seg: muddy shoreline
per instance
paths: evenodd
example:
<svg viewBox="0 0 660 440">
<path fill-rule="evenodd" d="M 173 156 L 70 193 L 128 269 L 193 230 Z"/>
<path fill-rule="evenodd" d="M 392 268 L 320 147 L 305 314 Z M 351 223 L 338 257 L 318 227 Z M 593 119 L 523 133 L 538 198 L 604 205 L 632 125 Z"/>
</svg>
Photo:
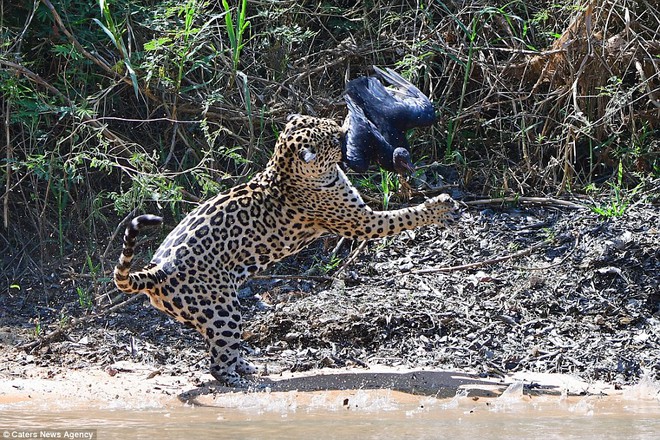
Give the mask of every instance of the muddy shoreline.
<svg viewBox="0 0 660 440">
<path fill-rule="evenodd" d="M 31 408 L 38 410 L 71 410 L 81 408 L 110 409 L 144 409 L 173 408 L 182 405 L 221 407 L 234 398 L 240 400 L 241 396 L 265 404 L 279 397 L 290 399 L 304 406 L 317 395 L 336 402 L 341 396 L 354 396 L 357 391 L 373 398 L 386 395 L 394 403 L 407 404 L 423 400 L 423 396 L 448 401 L 457 396 L 485 402 L 492 398 L 513 397 L 521 403 L 542 396 L 560 399 L 590 397 L 660 403 L 660 384 L 647 376 L 638 385 L 621 388 L 602 382 L 588 383 L 570 375 L 534 374 L 521 374 L 499 379 L 484 379 L 477 376 L 460 372 L 436 370 L 411 370 L 391 367 L 323 369 L 302 373 L 285 372 L 268 376 L 260 376 L 260 389 L 238 390 L 220 385 L 209 375 L 185 374 L 181 375 L 160 371 L 149 365 L 129 362 L 117 362 L 103 369 L 92 367 L 64 370 L 58 373 L 43 367 L 33 367 L 26 374 L 4 375 L 0 385 L 0 408 L 9 409 Z M 350 407 L 350 397 L 345 397 L 344 406 Z M 238 401 L 231 406 L 242 407 Z"/>
</svg>

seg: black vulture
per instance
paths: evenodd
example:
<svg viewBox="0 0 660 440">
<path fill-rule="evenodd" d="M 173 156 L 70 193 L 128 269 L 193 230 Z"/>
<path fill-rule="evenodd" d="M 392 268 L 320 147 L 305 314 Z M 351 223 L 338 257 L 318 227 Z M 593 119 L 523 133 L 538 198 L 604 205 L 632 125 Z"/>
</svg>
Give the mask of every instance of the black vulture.
<svg viewBox="0 0 660 440">
<path fill-rule="evenodd" d="M 359 172 L 365 172 L 371 163 L 375 161 L 384 169 L 404 175 L 411 173 L 414 169 L 410 158 L 409 147 L 406 137 L 406 131 L 415 127 L 432 125 L 435 120 L 435 111 L 432 103 L 420 90 L 391 69 L 383 70 L 374 66 L 376 74 L 391 87 L 385 87 L 377 77 L 360 77 L 349 82 L 346 87 L 345 98 L 349 110 L 344 124 L 347 129 L 344 145 L 344 161 L 352 169 Z"/>
<path fill-rule="evenodd" d="M 353 170 L 359 172 L 366 172 L 371 162 L 375 160 L 380 166 L 389 171 L 395 171 L 402 175 L 414 171 L 409 151 L 403 147 L 395 147 L 385 139 L 383 135 L 378 129 L 366 116 L 361 107 L 357 106 L 350 96 L 346 94 L 345 99 L 348 109 L 348 114 L 344 125 L 347 130 L 345 140 L 344 162 Z"/>
</svg>

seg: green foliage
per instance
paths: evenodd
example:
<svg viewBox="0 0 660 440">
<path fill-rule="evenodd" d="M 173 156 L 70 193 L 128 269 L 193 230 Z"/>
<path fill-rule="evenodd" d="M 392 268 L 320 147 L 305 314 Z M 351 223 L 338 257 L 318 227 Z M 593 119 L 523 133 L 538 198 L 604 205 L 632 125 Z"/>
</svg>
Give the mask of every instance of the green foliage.
<svg viewBox="0 0 660 440">
<path fill-rule="evenodd" d="M 65 328 L 70 324 L 71 318 L 71 317 L 63 313 L 60 313 L 60 316 L 58 322 L 58 326 L 61 328 Z"/>
<path fill-rule="evenodd" d="M 548 67 L 555 42 L 585 10 L 583 5 L 569 2 L 473 1 L 467 7 L 449 2 L 250 2 L 243 0 L 212 2 L 204 0 L 132 2 L 127 0 L 59 0 L 51 3 L 62 21 L 57 20 L 45 1 L 5 9 L 0 25 L 0 110 L 3 130 L 0 134 L 0 202 L 8 208 L 7 228 L 3 231 L 13 252 L 33 253 L 18 260 L 78 264 L 99 283 L 108 273 L 108 260 L 121 243 L 107 244 L 119 221 L 132 212 L 169 211 L 172 225 L 200 200 L 247 179 L 264 166 L 287 114 L 296 112 L 342 119 L 346 111 L 341 98 L 346 80 L 371 72 L 371 65 L 393 66 L 430 96 L 438 108 L 438 123 L 431 129 L 416 130 L 411 141 L 414 160 L 454 164 L 469 191 L 495 195 L 552 193 L 597 182 L 600 193 L 595 210 L 604 217 L 622 214 L 638 195 L 634 190 L 643 179 L 660 177 L 659 142 L 651 90 L 657 87 L 657 68 L 646 62 L 657 38 L 657 24 L 644 2 L 627 5 L 637 34 L 612 56 L 586 57 L 579 44 L 586 41 L 603 52 L 609 45 L 595 37 L 576 36 L 561 57 L 569 64 Z M 357 181 L 362 190 L 376 195 L 386 209 L 398 188 L 397 177 L 381 170 L 365 174 Z M 619 14 L 609 14 L 601 8 L 590 19 L 595 31 L 607 36 L 624 35 L 629 27 Z M 531 76 L 535 51 L 542 52 L 540 69 L 555 72 L 548 77 Z M 611 60 L 617 63 L 581 68 L 581 64 Z M 635 61 L 642 62 L 648 80 L 641 80 Z"/>
<path fill-rule="evenodd" d="M 116 23 L 110 11 L 110 4 L 109 0 L 99 0 L 99 4 L 102 15 L 105 21 L 105 24 L 96 18 L 91 19 L 97 23 L 110 39 L 115 47 L 118 49 L 123 60 L 123 63 L 130 76 L 136 98 L 138 96 L 139 90 L 138 80 L 134 69 L 130 60 L 130 55 L 124 42 L 123 36 L 126 32 L 126 30 L 122 28 L 126 25 L 121 23 Z"/>
<path fill-rule="evenodd" d="M 395 177 L 395 173 L 389 172 L 381 168 L 380 173 L 381 178 L 380 181 L 381 185 L 380 186 L 382 194 L 383 200 L 382 204 L 384 211 L 388 209 L 391 196 L 398 191 L 399 184 L 398 180 L 399 179 Z"/>
<path fill-rule="evenodd" d="M 41 321 L 39 317 L 38 317 L 34 319 L 34 334 L 37 338 L 38 337 L 42 335 L 42 328 Z"/>
<path fill-rule="evenodd" d="M 233 18 L 232 9 L 227 0 L 222 0 L 222 4 L 225 11 L 225 19 L 227 35 L 229 39 L 231 47 L 233 67 L 233 71 L 236 72 L 239 66 L 241 52 L 245 44 L 244 40 L 244 35 L 251 23 L 246 18 L 246 14 L 247 0 L 240 0 L 240 10 L 236 16 L 235 21 Z"/>
<path fill-rule="evenodd" d="M 157 11 L 165 16 L 156 15 L 150 20 L 150 24 L 162 30 L 163 35 L 158 35 L 145 43 L 143 47 L 144 51 L 140 56 L 142 62 L 141 67 L 145 73 L 145 80 L 148 84 L 154 79 L 158 80 L 157 84 L 172 88 L 175 93 L 185 93 L 194 90 L 196 86 L 187 86 L 183 84 L 186 77 L 200 71 L 208 71 L 213 68 L 214 53 L 206 51 L 202 33 L 211 25 L 212 20 L 196 27 L 197 19 L 204 13 L 200 9 L 203 5 L 197 0 L 190 0 L 184 3 L 168 6 Z"/>
<path fill-rule="evenodd" d="M 324 275 L 326 275 L 333 271 L 339 267 L 343 260 L 338 256 L 333 254 L 328 261 L 326 261 L 316 258 L 315 259 L 316 262 L 311 271 L 317 271 Z"/>
<path fill-rule="evenodd" d="M 623 169 L 623 163 L 619 161 L 619 165 L 616 180 L 615 182 L 610 181 L 606 183 L 610 190 L 609 200 L 605 203 L 593 204 L 590 209 L 595 213 L 604 218 L 610 218 L 623 216 L 632 200 L 641 188 L 641 184 L 631 190 L 627 191 L 622 187 L 624 174 Z M 591 186 L 586 189 L 590 192 L 596 192 L 595 186 Z"/>
<path fill-rule="evenodd" d="M 362 191 L 377 193 L 381 200 L 382 209 L 386 210 L 389 208 L 391 197 L 398 192 L 400 188 L 400 184 L 398 175 L 380 168 L 378 175 L 373 175 L 363 176 L 356 179 L 356 186 Z"/>
<path fill-rule="evenodd" d="M 121 215 L 125 215 L 141 205 L 142 201 L 149 199 L 157 203 L 158 208 L 162 208 L 163 204 L 169 205 L 174 213 L 176 204 L 182 200 L 181 187 L 171 180 L 164 176 L 144 174 L 140 174 L 131 179 L 131 186 L 126 190 L 119 192 L 111 191 L 108 195 L 113 202 L 115 211 Z"/>
<path fill-rule="evenodd" d="M 76 291 L 78 298 L 79 305 L 84 309 L 91 309 L 93 306 L 93 299 L 91 294 L 87 291 L 80 287 L 76 287 Z"/>
</svg>

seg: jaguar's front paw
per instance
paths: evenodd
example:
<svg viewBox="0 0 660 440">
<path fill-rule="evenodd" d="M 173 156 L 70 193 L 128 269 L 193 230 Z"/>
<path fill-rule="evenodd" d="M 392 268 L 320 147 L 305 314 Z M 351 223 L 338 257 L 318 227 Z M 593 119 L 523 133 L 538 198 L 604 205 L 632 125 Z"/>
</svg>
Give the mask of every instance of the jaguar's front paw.
<svg viewBox="0 0 660 440">
<path fill-rule="evenodd" d="M 431 212 L 433 223 L 441 225 L 457 219 L 459 215 L 459 207 L 456 201 L 454 201 L 448 194 L 442 194 L 428 200 L 423 203 L 424 209 Z"/>
</svg>

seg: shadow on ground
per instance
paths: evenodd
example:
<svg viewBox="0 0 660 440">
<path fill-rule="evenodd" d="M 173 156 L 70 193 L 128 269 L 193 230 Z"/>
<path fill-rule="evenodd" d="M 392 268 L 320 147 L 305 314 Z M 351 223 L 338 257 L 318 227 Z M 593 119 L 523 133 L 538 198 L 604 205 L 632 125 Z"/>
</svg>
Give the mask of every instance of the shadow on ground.
<svg viewBox="0 0 660 440">
<path fill-rule="evenodd" d="M 278 379 L 261 378 L 259 388 L 249 389 L 245 392 L 286 392 L 295 391 L 304 392 L 327 391 L 360 390 L 378 390 L 387 389 L 417 395 L 427 395 L 439 398 L 450 398 L 454 396 L 459 388 L 469 388 L 471 396 L 482 397 L 497 397 L 510 383 L 497 379 L 485 379 L 476 375 L 447 371 L 413 371 L 404 373 L 384 372 L 356 372 L 321 374 Z M 197 398 L 211 394 L 235 392 L 240 389 L 220 386 L 216 381 L 208 381 L 196 388 L 179 394 L 179 400 L 196 405 L 201 404 Z M 534 389 L 541 393 L 557 394 L 559 390 L 558 386 L 533 384 Z"/>
</svg>

